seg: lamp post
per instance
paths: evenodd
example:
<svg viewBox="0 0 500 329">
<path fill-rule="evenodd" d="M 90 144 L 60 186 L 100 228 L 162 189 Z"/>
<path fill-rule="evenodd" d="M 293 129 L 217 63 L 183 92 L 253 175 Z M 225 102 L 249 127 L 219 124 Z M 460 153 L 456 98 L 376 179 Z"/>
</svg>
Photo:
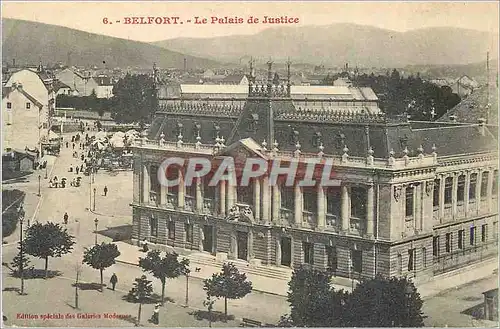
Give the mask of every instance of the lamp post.
<svg viewBox="0 0 500 329">
<path fill-rule="evenodd" d="M 21 205 L 19 211 L 20 232 L 20 255 L 19 272 L 21 280 L 21 282 L 20 295 L 24 295 L 24 277 L 23 260 L 24 262 L 23 238 L 22 233 L 23 235 L 23 223 L 25 215 L 25 212 L 23 208 L 23 205 Z"/>
<path fill-rule="evenodd" d="M 96 217 L 94 221 L 95 225 L 95 242 L 96 246 L 98 244 L 97 242 L 97 238 L 98 222 L 99 222 L 97 218 Z"/>
<path fill-rule="evenodd" d="M 38 194 L 37 194 L 40 198 L 41 194 L 41 175 L 38 175 Z"/>
<path fill-rule="evenodd" d="M 94 194 L 93 203 L 93 211 L 95 211 L 96 205 L 96 189 L 94 186 L 93 190 Z"/>
<path fill-rule="evenodd" d="M 411 312 L 410 311 L 410 305 L 411 307 L 410 299 L 413 293 L 413 290 L 410 284 L 408 283 L 405 288 L 406 306 L 405 304 L 407 311 L 406 318 L 407 322 L 406 325 L 402 324 L 402 326 L 409 327 L 411 327 L 411 323 L 410 316 Z"/>
<path fill-rule="evenodd" d="M 189 281 L 190 269 L 188 268 L 187 267 L 185 272 L 186 280 L 186 286 L 185 303 L 185 307 L 188 307 L 189 303 Z"/>
</svg>

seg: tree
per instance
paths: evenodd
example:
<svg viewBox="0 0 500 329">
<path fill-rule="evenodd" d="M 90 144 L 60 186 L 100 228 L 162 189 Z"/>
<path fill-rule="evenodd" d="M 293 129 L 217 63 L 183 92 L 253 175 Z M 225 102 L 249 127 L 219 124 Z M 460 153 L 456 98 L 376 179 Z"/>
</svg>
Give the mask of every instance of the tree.
<svg viewBox="0 0 500 329">
<path fill-rule="evenodd" d="M 166 280 L 167 278 L 171 279 L 176 278 L 186 273 L 189 265 L 189 260 L 185 258 L 179 261 L 177 253 L 166 253 L 165 257 L 162 258 L 159 250 L 150 250 L 145 258 L 139 258 L 139 265 L 143 270 L 152 274 L 156 278 L 160 280 L 162 284 L 162 293 L 161 302 L 163 305 L 165 290 Z"/>
<path fill-rule="evenodd" d="M 111 108 L 113 118 L 119 123 L 144 122 L 149 122 L 153 113 L 157 110 L 157 106 L 156 91 L 154 87 L 154 83 L 153 78 L 147 75 L 133 75 L 127 74 L 124 78 L 119 80 L 113 87 L 112 108 Z"/>
<path fill-rule="evenodd" d="M 291 309 L 290 315 L 282 317 L 281 323 L 291 323 L 295 326 L 318 327 L 335 327 L 342 326 L 344 320 L 343 306 L 347 297 L 347 293 L 342 290 L 336 292 L 331 286 L 331 273 L 311 269 L 307 267 L 299 267 L 293 271 L 292 277 L 289 283 L 288 301 Z"/>
<path fill-rule="evenodd" d="M 21 276 L 21 273 L 19 272 L 22 262 L 23 273 L 25 270 L 29 270 L 30 266 L 30 261 L 25 252 L 24 253 L 25 248 L 23 244 L 23 255 L 21 255 L 21 246 L 20 244 L 23 242 L 20 242 L 18 247 L 19 252 L 16 255 L 13 259 L 11 263 L 10 263 L 12 267 L 12 274 L 15 276 Z"/>
<path fill-rule="evenodd" d="M 204 279 L 204 289 L 207 293 L 208 296 L 219 298 L 224 298 L 224 304 L 225 316 L 227 319 L 227 299 L 239 299 L 244 297 L 252 291 L 252 282 L 247 281 L 246 274 L 240 272 L 233 263 L 225 263 L 222 268 L 221 272 L 217 274 L 215 272 L 210 279 Z"/>
<path fill-rule="evenodd" d="M 130 298 L 134 301 L 139 303 L 138 316 L 136 325 L 138 326 L 140 325 L 140 321 L 142 308 L 142 304 L 149 298 L 150 298 L 153 292 L 153 289 L 151 281 L 147 279 L 145 275 L 143 275 L 140 277 L 135 279 L 132 289 L 129 291 L 128 296 Z"/>
<path fill-rule="evenodd" d="M 84 252 L 83 262 L 95 269 L 99 270 L 100 274 L 101 292 L 103 291 L 103 271 L 107 268 L 114 264 L 115 264 L 115 260 L 120 254 L 116 245 L 111 243 L 103 243 L 102 244 L 93 246 L 92 248 L 86 248 Z"/>
<path fill-rule="evenodd" d="M 58 224 L 50 222 L 43 224 L 37 222 L 31 225 L 26 231 L 25 244 L 26 253 L 38 258 L 45 259 L 45 278 L 48 274 L 48 257 L 61 257 L 63 254 L 70 253 L 75 243 L 74 241 L 74 237 L 68 234 L 67 230 Z"/>
<path fill-rule="evenodd" d="M 388 279 L 378 276 L 376 278 L 363 281 L 358 284 L 348 299 L 346 305 L 346 312 L 349 316 L 347 323 L 348 326 L 357 327 L 421 327 L 424 325 L 423 320 L 423 315 L 421 308 L 423 303 L 413 283 L 406 278 L 394 278 Z"/>
</svg>

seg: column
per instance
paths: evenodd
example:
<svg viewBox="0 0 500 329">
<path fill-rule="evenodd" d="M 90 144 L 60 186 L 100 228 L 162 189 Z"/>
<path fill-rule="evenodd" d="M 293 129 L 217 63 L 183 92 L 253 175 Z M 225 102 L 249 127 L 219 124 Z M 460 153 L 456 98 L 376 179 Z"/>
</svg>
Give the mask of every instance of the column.
<svg viewBox="0 0 500 329">
<path fill-rule="evenodd" d="M 477 172 L 478 176 L 477 175 L 476 194 L 476 214 L 478 214 L 482 211 L 480 211 L 481 207 L 481 193 L 482 177 L 483 171 L 482 169 Z"/>
<path fill-rule="evenodd" d="M 234 204 L 235 202 L 235 195 L 234 191 L 235 187 L 231 185 L 231 183 L 232 182 L 228 181 L 226 183 L 226 188 L 227 194 L 226 192 L 227 198 L 227 202 L 226 209 L 228 213 L 229 211 Z"/>
<path fill-rule="evenodd" d="M 247 243 L 248 251 L 248 259 L 249 261 L 255 258 L 254 250 L 253 246 L 254 242 L 254 234 L 252 228 L 250 228 L 248 234 L 248 239 Z"/>
<path fill-rule="evenodd" d="M 326 224 L 326 212 L 325 195 L 323 186 L 320 184 L 318 184 L 317 189 L 317 227 L 320 228 L 325 228 Z"/>
<path fill-rule="evenodd" d="M 168 187 L 163 184 L 162 185 L 160 181 L 160 195 L 156 197 L 160 198 L 159 199 L 159 204 L 161 205 L 165 205 L 167 202 Z"/>
<path fill-rule="evenodd" d="M 219 184 L 219 191 L 220 195 L 219 199 L 220 203 L 219 202 L 220 210 L 220 215 L 223 217 L 227 216 L 226 215 L 226 181 L 220 181 Z"/>
<path fill-rule="evenodd" d="M 469 208 L 469 198 L 470 180 L 470 171 L 466 171 L 465 175 L 464 200 L 464 214 L 466 218 L 468 216 Z"/>
<path fill-rule="evenodd" d="M 199 250 L 201 253 L 204 249 L 203 246 L 203 242 L 205 238 L 204 236 L 203 225 L 204 224 L 200 224 L 199 231 L 199 240 L 198 242 Z M 194 230 L 194 227 L 193 228 Z"/>
<path fill-rule="evenodd" d="M 346 185 L 342 185 L 341 188 L 341 213 L 342 227 L 342 231 L 347 232 L 349 231 L 349 195 L 348 188 Z"/>
<path fill-rule="evenodd" d="M 294 194 L 295 198 L 294 207 L 295 207 L 294 212 L 294 220 L 295 224 L 300 226 L 302 222 L 303 215 L 302 200 L 302 192 L 300 187 L 297 183 L 294 187 Z"/>
<path fill-rule="evenodd" d="M 143 169 L 143 202 L 145 203 L 149 203 L 150 182 L 149 171 L 149 164 L 144 164 Z"/>
<path fill-rule="evenodd" d="M 182 168 L 178 168 L 179 172 L 178 177 L 179 177 L 178 196 L 178 207 L 182 209 L 184 208 L 185 204 L 185 193 L 184 174 Z"/>
<path fill-rule="evenodd" d="M 254 218 L 256 222 L 259 222 L 260 218 L 260 178 L 255 178 L 253 182 L 254 186 L 254 207 L 253 211 L 254 215 Z"/>
<path fill-rule="evenodd" d="M 367 188 L 367 205 L 366 222 L 367 224 L 366 229 L 366 233 L 369 237 L 373 237 L 374 225 L 374 186 L 372 185 L 368 185 Z"/>
<path fill-rule="evenodd" d="M 269 221 L 270 207 L 269 197 L 270 199 L 270 192 L 269 179 L 268 175 L 263 177 L 262 188 L 262 220 L 266 223 L 270 222 Z"/>
<path fill-rule="evenodd" d="M 203 204 L 202 185 L 202 178 L 200 177 L 196 177 L 196 209 L 198 213 L 202 213 L 203 209 Z"/>
<path fill-rule="evenodd" d="M 276 265 L 279 266 L 281 265 L 281 238 L 282 237 L 278 236 L 276 238 Z"/>
<path fill-rule="evenodd" d="M 452 198 L 452 216 L 454 220 L 457 214 L 457 199 L 458 181 L 458 174 L 453 177 Z"/>
<path fill-rule="evenodd" d="M 445 190 L 446 176 L 444 175 L 442 175 L 440 179 L 440 184 L 439 203 L 439 214 L 440 222 L 442 221 L 444 216 L 445 200 Z"/>
<path fill-rule="evenodd" d="M 494 172 L 493 168 L 489 168 L 488 182 L 487 185 L 487 191 L 486 196 L 487 194 L 487 200 L 488 212 L 491 212 L 492 208 L 492 196 L 493 180 L 493 176 Z"/>
<path fill-rule="evenodd" d="M 230 251 L 228 257 L 228 258 L 232 259 L 236 259 L 237 253 L 237 239 L 235 230 L 233 228 L 230 234 Z"/>
<path fill-rule="evenodd" d="M 280 197 L 280 188 L 277 182 L 276 185 L 272 186 L 272 219 L 271 217 L 272 222 L 280 224 L 278 223 L 282 222 L 280 220 L 280 210 L 281 206 Z"/>
</svg>

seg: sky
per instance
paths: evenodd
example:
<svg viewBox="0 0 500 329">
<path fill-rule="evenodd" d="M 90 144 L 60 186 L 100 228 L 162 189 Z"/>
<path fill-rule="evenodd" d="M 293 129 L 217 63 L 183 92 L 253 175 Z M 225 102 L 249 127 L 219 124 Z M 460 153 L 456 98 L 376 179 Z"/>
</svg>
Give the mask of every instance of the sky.
<svg viewBox="0 0 500 329">
<path fill-rule="evenodd" d="M 323 25 L 338 23 L 353 23 L 378 27 L 402 32 L 415 29 L 439 26 L 451 26 L 498 33 L 499 23 L 499 1 L 485 2 L 360 2 L 353 1 L 341 2 L 308 2 L 304 1 L 272 2 L 152 2 L 148 1 L 138 2 L 26 2 L 2 1 L 2 17 L 21 19 L 62 26 L 99 34 L 140 41 L 148 42 L 183 37 L 209 37 L 242 34 L 254 34 L 269 27 L 286 26 Z M 142 16 L 147 17 L 178 17 L 184 24 L 124 24 L 129 18 Z M 274 17 L 287 16 L 297 21 L 287 24 L 266 24 L 262 22 L 265 16 Z M 212 24 L 212 17 L 222 18 L 227 17 L 244 19 L 242 24 L 224 24 L 217 22 Z M 194 24 L 195 17 L 207 18 L 207 24 Z M 260 23 L 248 24 L 249 17 L 260 18 Z M 104 23 L 107 18 L 108 25 Z"/>
</svg>

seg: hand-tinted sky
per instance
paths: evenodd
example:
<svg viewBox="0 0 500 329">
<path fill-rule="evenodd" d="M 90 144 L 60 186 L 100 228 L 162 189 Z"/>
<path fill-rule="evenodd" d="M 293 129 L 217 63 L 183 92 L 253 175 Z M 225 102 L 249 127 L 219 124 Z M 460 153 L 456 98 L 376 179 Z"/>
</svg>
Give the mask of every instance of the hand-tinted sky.
<svg viewBox="0 0 500 329">
<path fill-rule="evenodd" d="M 316 25 L 324 25 L 342 22 L 354 23 L 399 31 L 438 26 L 449 26 L 467 28 L 498 33 L 499 15 L 498 1 L 486 2 L 414 2 L 409 3 L 397 2 L 270 2 L 194 2 L 34 2 L 2 2 L 3 17 L 22 19 L 64 26 L 95 33 L 141 41 L 154 41 L 180 37 L 204 37 L 241 34 L 252 34 L 272 26 L 264 24 L 247 24 L 247 17 L 281 16 L 298 17 L 301 23 L 287 26 Z M 181 25 L 123 25 L 124 18 L 130 16 L 179 16 L 185 23 Z M 231 25 L 217 24 L 197 25 L 187 22 L 188 18 L 194 21 L 195 16 L 211 18 L 213 16 L 241 17 L 245 20 L 245 24 Z M 104 16 L 113 21 L 112 25 L 103 24 Z"/>
</svg>

